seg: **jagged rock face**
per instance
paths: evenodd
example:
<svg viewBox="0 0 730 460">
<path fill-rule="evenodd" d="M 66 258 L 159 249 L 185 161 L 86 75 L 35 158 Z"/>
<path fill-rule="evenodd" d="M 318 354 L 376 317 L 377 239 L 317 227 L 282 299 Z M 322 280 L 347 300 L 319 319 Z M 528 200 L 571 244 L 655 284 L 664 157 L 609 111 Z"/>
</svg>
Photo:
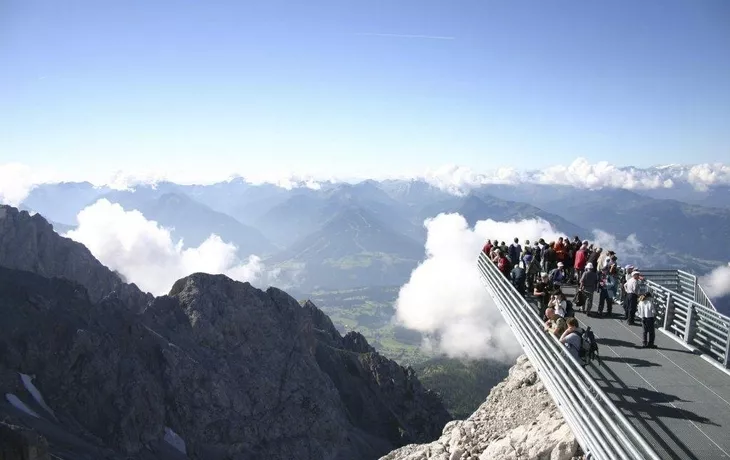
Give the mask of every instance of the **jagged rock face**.
<svg viewBox="0 0 730 460">
<path fill-rule="evenodd" d="M 47 441 L 42 437 L 28 429 L 2 422 L 0 422 L 0 460 L 51 460 L 48 450 Z"/>
<path fill-rule="evenodd" d="M 118 295 L 122 288 L 92 296 L 84 286 L 62 278 L 46 278 L 48 264 L 29 261 L 22 266 L 38 273 L 0 267 L 0 316 L 4 332 L 0 336 L 0 419 L 31 428 L 48 439 L 49 449 L 79 459 L 267 459 L 272 458 L 333 459 L 372 459 L 408 442 L 424 442 L 435 438 L 450 417 L 436 395 L 422 388 L 412 372 L 377 354 L 362 336 L 354 332 L 342 338 L 326 315 L 309 302 L 302 306 L 283 291 L 273 288 L 263 291 L 220 275 L 194 274 L 175 283 L 169 295 L 141 302 L 134 295 Z M 24 247 L 23 235 L 36 239 L 60 237 L 16 232 L 17 245 L 6 236 L 2 248 Z M 86 249 L 73 243 L 66 256 L 80 261 Z M 32 379 L 43 397 L 42 405 L 22 378 Z M 90 273 L 76 278 L 93 283 L 107 275 Z M 29 256 L 44 259 L 54 252 L 28 250 Z M 17 399 L 27 405 L 34 416 L 18 408 Z M 92 272 L 98 269 L 93 258 L 86 268 Z M 60 247 L 63 243 L 50 241 L 44 247 Z"/>
<path fill-rule="evenodd" d="M 51 224 L 38 214 L 31 216 L 27 211 L 20 211 L 10 206 L 0 205 L 0 265 L 10 268 L 28 271 L 47 277 L 58 277 L 77 282 L 85 287 L 93 301 L 97 301 L 114 291 L 129 304 L 140 304 L 151 300 L 151 295 L 143 293 L 133 285 L 124 284 L 120 277 L 96 260 L 86 247 L 70 239 L 61 237 L 55 233 Z"/>
<path fill-rule="evenodd" d="M 429 444 L 409 445 L 394 451 L 385 456 L 380 460 L 517 460 L 524 459 L 547 460 L 570 460 L 579 453 L 579 446 L 574 436 L 526 356 L 521 356 L 510 370 L 508 378 L 492 389 L 488 398 L 467 420 L 448 422 L 438 440 Z"/>
</svg>

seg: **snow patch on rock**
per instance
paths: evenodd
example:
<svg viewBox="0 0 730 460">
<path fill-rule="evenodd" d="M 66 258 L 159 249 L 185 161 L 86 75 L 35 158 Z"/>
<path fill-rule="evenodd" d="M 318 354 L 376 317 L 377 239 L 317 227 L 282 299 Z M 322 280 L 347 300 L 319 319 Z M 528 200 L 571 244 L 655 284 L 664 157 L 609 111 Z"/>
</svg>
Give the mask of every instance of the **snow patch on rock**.
<svg viewBox="0 0 730 460">
<path fill-rule="evenodd" d="M 27 414 L 37 418 L 41 417 L 14 394 L 9 393 L 5 395 L 6 399 L 11 405 Z"/>
<path fill-rule="evenodd" d="M 33 377 L 27 374 L 19 373 L 24 386 L 26 389 L 32 396 L 37 403 L 55 419 L 55 414 L 51 408 L 47 405 L 41 393 L 36 386 L 32 383 Z"/>
<path fill-rule="evenodd" d="M 166 442 L 180 452 L 186 455 L 186 444 L 184 440 L 175 432 L 171 428 L 165 427 L 164 441 Z"/>
</svg>

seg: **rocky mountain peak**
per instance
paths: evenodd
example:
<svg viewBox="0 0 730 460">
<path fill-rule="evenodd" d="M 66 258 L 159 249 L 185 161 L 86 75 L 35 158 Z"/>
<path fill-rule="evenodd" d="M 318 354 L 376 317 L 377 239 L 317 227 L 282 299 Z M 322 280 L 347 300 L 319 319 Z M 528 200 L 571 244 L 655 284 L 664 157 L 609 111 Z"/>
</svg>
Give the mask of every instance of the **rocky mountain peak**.
<svg viewBox="0 0 730 460">
<path fill-rule="evenodd" d="M 21 443 L 30 440 L 60 458 L 97 459 L 247 459 L 292 458 L 371 459 L 407 443 L 432 441 L 450 417 L 437 396 L 422 387 L 413 374 L 375 351 L 358 332 L 341 337 L 328 317 L 311 302 L 300 303 L 279 288 L 262 289 L 219 275 L 196 273 L 175 282 L 168 295 L 155 298 L 129 285 L 97 261 L 84 246 L 57 235 L 44 219 L 3 206 L 0 210 L 0 315 L 4 325 L 0 340 L 0 422 L 21 428 L 1 432 Z"/>
<path fill-rule="evenodd" d="M 39 214 L 31 215 L 27 212 L 8 206 L 0 205 L 0 265 L 10 268 L 32 272 L 45 277 L 57 277 L 71 280 L 85 287 L 91 299 L 95 302 L 114 292 L 132 304 L 141 305 L 151 300 L 152 296 L 141 291 L 133 284 L 125 284 L 120 277 L 99 262 L 85 246 L 68 238 L 60 237 L 46 219 Z"/>
<path fill-rule="evenodd" d="M 375 352 L 375 349 L 368 343 L 366 338 L 360 333 L 355 331 L 350 331 L 344 336 L 342 341 L 344 348 L 348 350 L 360 353 L 370 353 Z"/>
</svg>

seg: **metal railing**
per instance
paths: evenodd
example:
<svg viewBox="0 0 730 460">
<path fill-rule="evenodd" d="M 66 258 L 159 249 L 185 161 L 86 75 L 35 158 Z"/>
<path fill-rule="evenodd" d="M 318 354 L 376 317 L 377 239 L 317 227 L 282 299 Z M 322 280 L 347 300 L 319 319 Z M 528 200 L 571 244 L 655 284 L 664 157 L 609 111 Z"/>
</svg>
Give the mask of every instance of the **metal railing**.
<svg viewBox="0 0 730 460">
<path fill-rule="evenodd" d="M 730 368 L 730 317 L 724 315 L 709 307 L 697 302 L 690 297 L 672 289 L 652 279 L 644 279 L 652 294 L 657 312 L 657 319 L 664 330 L 681 338 L 684 342 L 701 350 L 727 368 Z"/>
<path fill-rule="evenodd" d="M 537 371 L 543 383 L 571 428 L 583 450 L 597 460 L 632 459 L 644 459 L 659 460 L 659 456 L 578 362 L 568 353 L 566 348 L 551 334 L 544 331 L 542 322 L 534 310 L 490 260 L 481 252 L 476 263 L 490 295 L 516 336 L 526 354 Z"/>
<path fill-rule="evenodd" d="M 692 299 L 693 301 L 713 310 L 717 310 L 710 298 L 699 284 L 698 279 L 695 275 L 681 270 L 642 270 L 641 273 L 646 279 L 688 298 Z"/>
</svg>

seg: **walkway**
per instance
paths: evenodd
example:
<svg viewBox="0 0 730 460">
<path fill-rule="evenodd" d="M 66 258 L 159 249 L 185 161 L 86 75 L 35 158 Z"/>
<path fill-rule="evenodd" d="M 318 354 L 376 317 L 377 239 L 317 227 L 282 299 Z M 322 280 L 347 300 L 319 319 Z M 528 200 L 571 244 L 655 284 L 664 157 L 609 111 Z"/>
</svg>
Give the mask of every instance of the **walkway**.
<svg viewBox="0 0 730 460">
<path fill-rule="evenodd" d="M 652 445 L 661 458 L 707 460 L 730 459 L 730 376 L 699 357 L 679 343 L 657 329 L 656 336 L 656 349 L 641 349 L 642 326 L 629 326 L 623 320 L 623 307 L 614 305 L 613 318 L 594 318 L 576 312 L 577 319 L 591 327 L 597 337 L 601 356 L 601 364 L 594 362 L 585 368 L 614 403 Z M 574 288 L 564 287 L 566 294 L 573 295 Z M 597 301 L 592 310 L 597 310 Z"/>
</svg>

